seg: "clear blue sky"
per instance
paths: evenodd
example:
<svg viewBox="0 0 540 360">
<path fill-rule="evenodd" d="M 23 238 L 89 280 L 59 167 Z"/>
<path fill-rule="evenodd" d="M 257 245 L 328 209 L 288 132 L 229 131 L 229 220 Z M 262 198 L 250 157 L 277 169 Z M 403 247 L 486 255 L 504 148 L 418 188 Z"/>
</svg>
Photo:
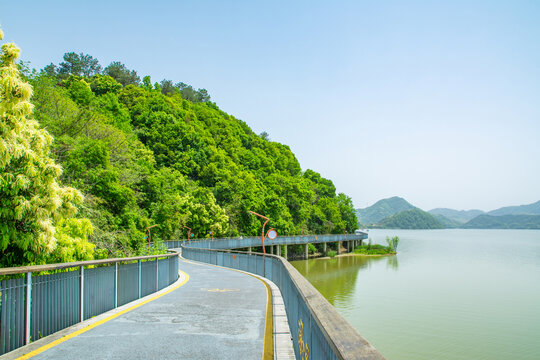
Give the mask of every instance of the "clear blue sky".
<svg viewBox="0 0 540 360">
<path fill-rule="evenodd" d="M 85 52 L 99 59 L 103 67 L 116 60 L 157 82 L 165 78 L 207 89 L 216 103 L 225 111 L 245 121 L 258 133 L 266 130 L 272 139 L 289 145 L 304 169 L 310 168 L 333 180 L 338 190 L 351 196 L 356 207 L 365 207 L 382 198 L 397 195 L 426 210 L 437 207 L 494 209 L 501 206 L 531 203 L 540 199 L 540 1 L 202 1 L 0 1 L 0 21 L 7 41 L 15 41 L 22 49 L 22 57 L 36 68 L 61 61 L 65 51 Z"/>
</svg>

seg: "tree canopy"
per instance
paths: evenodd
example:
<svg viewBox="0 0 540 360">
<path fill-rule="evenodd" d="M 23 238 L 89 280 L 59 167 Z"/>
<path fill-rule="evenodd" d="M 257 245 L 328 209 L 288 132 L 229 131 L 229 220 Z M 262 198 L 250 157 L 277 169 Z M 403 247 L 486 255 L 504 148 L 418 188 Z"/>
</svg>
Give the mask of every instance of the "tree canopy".
<svg viewBox="0 0 540 360">
<path fill-rule="evenodd" d="M 57 170 L 60 182 L 77 189 L 85 195 L 79 213 L 90 222 L 79 223 L 79 228 L 91 227 L 92 231 L 62 242 L 74 247 L 77 241 L 90 241 L 99 251 L 115 256 L 128 255 L 143 251 L 146 228 L 155 224 L 151 231 L 153 240 L 186 239 L 188 226 L 196 237 L 254 235 L 260 234 L 260 220 L 249 214 L 248 209 L 268 216 L 272 227 L 280 234 L 339 233 L 355 230 L 357 223 L 351 199 L 343 194 L 336 194 L 334 183 L 312 170 L 302 171 L 298 161 L 288 146 L 258 135 L 243 121 L 222 111 L 210 98 L 206 89 L 195 90 L 189 85 L 168 80 L 153 84 L 148 75 L 139 83 L 137 73 L 114 61 L 102 72 L 93 57 L 68 52 L 59 66 L 53 64 L 29 77 L 34 89 L 34 119 L 54 137 L 54 143 L 48 142 L 51 157 L 63 167 L 64 171 Z M 74 223 L 69 216 L 58 226 L 66 231 L 72 228 Z M 78 252 L 72 251 L 64 255 L 71 256 Z"/>
<path fill-rule="evenodd" d="M 16 62 L 20 51 L 14 43 L 3 44 L 0 56 L 0 225 L 1 232 L 0 241 L 1 265 L 43 262 L 53 251 L 58 250 L 54 256 L 62 260 L 90 257 L 94 247 L 86 242 L 86 237 L 93 229 L 88 221 L 82 229 L 78 226 L 83 224 L 76 219 L 72 219 L 76 212 L 75 204 L 82 201 L 82 194 L 74 188 L 61 186 L 58 181 L 62 173 L 61 168 L 50 155 L 50 148 L 53 140 L 52 136 L 31 118 L 33 107 L 29 100 L 32 94 L 32 87 L 21 79 Z M 65 244 L 77 241 L 80 246 L 79 255 L 63 256 L 62 249 Z M 58 224 L 67 224 L 71 227 L 62 227 L 58 228 Z M 78 240 L 73 239 L 74 230 L 78 236 Z"/>
</svg>

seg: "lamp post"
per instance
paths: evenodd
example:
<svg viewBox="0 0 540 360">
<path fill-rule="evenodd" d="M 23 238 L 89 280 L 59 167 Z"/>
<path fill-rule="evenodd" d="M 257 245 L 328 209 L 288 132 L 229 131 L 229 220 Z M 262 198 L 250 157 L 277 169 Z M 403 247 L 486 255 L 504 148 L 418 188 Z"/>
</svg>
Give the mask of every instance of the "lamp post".
<svg viewBox="0 0 540 360">
<path fill-rule="evenodd" d="M 265 231 L 264 233 L 265 225 L 269 222 L 269 218 L 259 214 L 252 211 L 248 212 L 252 214 L 262 218 L 266 220 L 263 225 L 261 238 L 262 242 L 262 245 L 263 253 L 266 254 L 264 242 L 264 240 L 268 237 L 272 240 L 276 238 L 277 234 L 277 233 L 274 228 L 269 229 L 265 237 Z"/>
<path fill-rule="evenodd" d="M 150 226 L 146 228 L 148 240 L 148 248 L 150 248 L 150 242 L 151 236 L 150 229 L 159 225 L 157 224 Z"/>
</svg>

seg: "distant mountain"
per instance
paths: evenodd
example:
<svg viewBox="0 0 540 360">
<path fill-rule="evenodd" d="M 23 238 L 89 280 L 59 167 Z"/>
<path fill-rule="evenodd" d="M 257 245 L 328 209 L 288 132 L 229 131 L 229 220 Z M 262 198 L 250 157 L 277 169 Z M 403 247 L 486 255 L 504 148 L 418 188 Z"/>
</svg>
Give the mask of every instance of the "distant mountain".
<svg viewBox="0 0 540 360">
<path fill-rule="evenodd" d="M 446 227 L 432 215 L 426 212 L 416 208 L 408 210 L 402 211 L 384 219 L 377 224 L 377 228 L 406 229 L 442 229 Z"/>
<path fill-rule="evenodd" d="M 484 213 L 483 211 L 479 210 L 460 210 L 460 211 L 452 209 L 444 208 L 437 208 L 427 211 L 433 215 L 441 215 L 448 219 L 456 221 L 459 223 L 463 224 Z"/>
<path fill-rule="evenodd" d="M 373 205 L 369 207 L 362 209 L 356 209 L 356 214 L 358 218 L 359 223 L 364 224 L 375 224 L 388 217 L 402 211 L 412 209 L 417 209 L 415 207 L 402 198 L 398 197 L 390 197 L 392 198 L 383 199 L 377 202 Z"/>
<path fill-rule="evenodd" d="M 504 215 L 498 216 L 486 215 L 484 214 L 477 217 L 462 225 L 462 228 L 471 229 L 540 229 L 540 215 Z"/>
<path fill-rule="evenodd" d="M 451 219 L 442 215 L 438 214 L 431 214 L 435 219 L 442 223 L 445 228 L 460 228 L 463 224 L 463 223 L 453 219 Z"/>
<path fill-rule="evenodd" d="M 445 208 L 434 208 L 427 213 L 409 203 L 404 199 L 398 196 L 381 200 L 369 207 L 362 209 L 355 209 L 360 225 L 376 228 L 428 229 L 450 228 L 519 229 L 540 229 L 540 201 L 527 205 L 503 207 L 486 213 L 480 210 L 457 210 Z"/>
<path fill-rule="evenodd" d="M 494 216 L 511 215 L 540 215 L 540 201 L 536 202 L 531 204 L 518 206 L 513 206 L 503 207 L 496 210 L 491 211 L 486 214 Z"/>
</svg>

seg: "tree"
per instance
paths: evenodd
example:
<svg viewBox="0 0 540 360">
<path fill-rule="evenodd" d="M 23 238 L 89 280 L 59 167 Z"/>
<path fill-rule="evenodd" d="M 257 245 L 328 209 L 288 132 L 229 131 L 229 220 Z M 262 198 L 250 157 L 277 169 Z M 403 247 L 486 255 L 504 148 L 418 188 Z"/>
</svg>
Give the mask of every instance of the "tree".
<svg viewBox="0 0 540 360">
<path fill-rule="evenodd" d="M 37 262 L 56 248 L 56 234 L 55 223 L 61 221 L 63 217 L 71 217 L 76 213 L 75 203 L 82 201 L 82 194 L 75 189 L 61 186 L 56 181 L 63 171 L 50 157 L 49 150 L 53 139 L 46 130 L 39 128 L 39 124 L 30 117 L 33 107 L 29 101 L 33 88 L 22 80 L 15 62 L 21 50 L 13 43 L 3 44 L 0 56 L 0 256 L 2 265 L 10 265 Z M 0 39 L 4 36 L 0 32 Z"/>
<path fill-rule="evenodd" d="M 207 90 L 203 88 L 204 89 L 198 89 L 198 91 L 200 98 L 200 102 L 209 102 L 211 98 Z"/>
<path fill-rule="evenodd" d="M 122 89 L 122 85 L 115 80 L 112 76 L 98 74 L 94 76 L 93 80 L 90 85 L 93 92 L 97 95 L 102 95 L 108 93 L 112 93 L 116 94 Z"/>
<path fill-rule="evenodd" d="M 65 78 L 70 75 L 83 76 L 90 77 L 101 72 L 102 68 L 98 60 L 94 58 L 90 55 L 82 53 L 78 54 L 74 52 L 70 52 L 63 55 L 64 62 L 60 63 L 58 69 L 58 74 Z"/>
<path fill-rule="evenodd" d="M 110 64 L 104 69 L 104 73 L 109 76 L 113 78 L 125 87 L 126 86 L 131 84 L 134 85 L 138 85 L 140 82 L 140 78 L 135 70 L 129 70 L 122 62 L 115 61 Z"/>
<path fill-rule="evenodd" d="M 55 78 L 57 75 L 57 66 L 52 63 L 43 68 L 42 71 L 45 75 L 51 77 Z"/>
<path fill-rule="evenodd" d="M 267 141 L 270 141 L 270 137 L 268 133 L 265 131 L 264 131 L 259 134 L 259 136 L 260 138 Z"/>
<path fill-rule="evenodd" d="M 175 90 L 175 88 L 172 81 L 170 80 L 163 79 L 160 84 L 161 89 L 161 93 L 165 95 L 170 95 L 174 94 Z"/>
</svg>

